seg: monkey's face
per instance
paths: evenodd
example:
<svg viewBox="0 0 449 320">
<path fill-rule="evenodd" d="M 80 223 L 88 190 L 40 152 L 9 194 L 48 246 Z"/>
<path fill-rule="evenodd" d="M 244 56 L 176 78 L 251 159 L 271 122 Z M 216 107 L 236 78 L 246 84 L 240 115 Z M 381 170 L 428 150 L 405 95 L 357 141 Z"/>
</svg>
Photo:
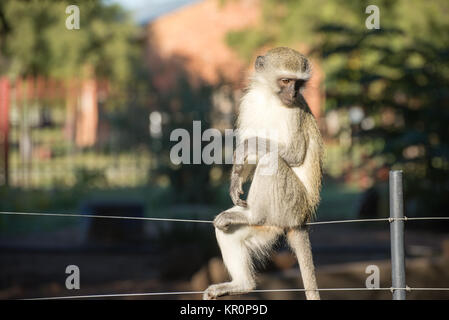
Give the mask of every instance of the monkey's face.
<svg viewBox="0 0 449 320">
<path fill-rule="evenodd" d="M 301 95 L 301 91 L 305 84 L 305 80 L 301 79 L 291 78 L 279 78 L 277 81 L 277 85 L 279 89 L 277 94 L 282 103 L 286 106 L 289 107 L 295 104 L 298 100 Z"/>
<path fill-rule="evenodd" d="M 303 88 L 310 77 L 311 69 L 310 64 L 305 56 L 292 49 L 284 47 L 279 47 L 268 51 L 265 56 L 258 56 L 255 63 L 256 76 L 265 84 L 269 86 L 271 90 L 280 100 L 284 106 L 288 107 L 295 106 L 302 97 Z"/>
</svg>

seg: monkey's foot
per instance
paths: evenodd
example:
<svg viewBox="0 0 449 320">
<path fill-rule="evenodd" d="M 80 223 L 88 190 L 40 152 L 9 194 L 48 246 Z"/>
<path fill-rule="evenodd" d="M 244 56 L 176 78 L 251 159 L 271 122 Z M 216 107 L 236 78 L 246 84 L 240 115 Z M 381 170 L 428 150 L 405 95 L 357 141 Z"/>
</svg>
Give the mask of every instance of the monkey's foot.
<svg viewBox="0 0 449 320">
<path fill-rule="evenodd" d="M 250 291 L 255 287 L 253 286 L 244 287 L 239 285 L 234 284 L 231 282 L 225 282 L 227 283 L 222 283 L 209 286 L 204 292 L 203 295 L 203 300 L 214 300 L 218 298 L 219 297 L 234 294 L 239 294 L 246 293 Z"/>
<path fill-rule="evenodd" d="M 228 231 L 230 226 L 231 226 L 232 220 L 229 216 L 228 218 L 228 212 L 223 212 L 220 214 L 215 218 L 213 223 L 215 228 L 219 229 L 225 232 Z"/>
<path fill-rule="evenodd" d="M 241 212 L 227 211 L 225 211 L 221 213 L 215 218 L 213 223 L 215 228 L 219 229 L 225 232 L 229 231 L 232 225 L 244 224 L 248 224 L 247 218 L 243 216 Z"/>
</svg>

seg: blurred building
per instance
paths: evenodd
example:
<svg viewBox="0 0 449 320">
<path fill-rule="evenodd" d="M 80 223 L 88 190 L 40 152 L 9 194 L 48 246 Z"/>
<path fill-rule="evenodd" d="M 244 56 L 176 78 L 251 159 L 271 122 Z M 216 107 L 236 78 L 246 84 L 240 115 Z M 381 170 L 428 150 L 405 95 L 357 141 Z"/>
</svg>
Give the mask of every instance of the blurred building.
<svg viewBox="0 0 449 320">
<path fill-rule="evenodd" d="M 245 86 L 248 73 L 252 71 L 252 64 L 249 69 L 246 63 L 226 44 L 226 36 L 230 31 L 243 29 L 257 24 L 261 16 L 261 1 L 257 0 L 227 1 L 211 0 L 205 0 L 181 8 L 174 12 L 165 15 L 147 24 L 147 59 L 149 67 L 152 72 L 154 81 L 153 85 L 162 93 L 168 92 L 174 86 L 181 72 L 185 72 L 193 86 L 197 86 L 202 83 L 217 86 L 213 99 L 214 107 L 214 121 L 213 126 L 221 129 L 233 127 L 233 116 L 240 97 Z M 305 94 L 307 100 L 315 116 L 320 117 L 324 95 L 321 88 L 322 76 L 319 66 L 314 65 L 314 76 L 311 80 Z"/>
<path fill-rule="evenodd" d="M 161 68 L 164 72 L 158 73 L 156 84 L 160 90 L 168 90 L 178 70 L 165 65 L 158 65 L 159 62 L 169 61 L 182 64 L 182 68 L 187 71 L 192 82 L 205 81 L 212 84 L 216 84 L 221 81 L 236 83 L 244 78 L 245 64 L 226 43 L 226 36 L 229 31 L 241 29 L 256 24 L 260 15 L 260 9 L 259 0 L 228 1 L 224 2 L 215 0 L 206 0 L 183 7 L 176 11 L 163 16 L 149 23 L 147 27 L 148 33 L 148 60 L 151 68 Z"/>
</svg>

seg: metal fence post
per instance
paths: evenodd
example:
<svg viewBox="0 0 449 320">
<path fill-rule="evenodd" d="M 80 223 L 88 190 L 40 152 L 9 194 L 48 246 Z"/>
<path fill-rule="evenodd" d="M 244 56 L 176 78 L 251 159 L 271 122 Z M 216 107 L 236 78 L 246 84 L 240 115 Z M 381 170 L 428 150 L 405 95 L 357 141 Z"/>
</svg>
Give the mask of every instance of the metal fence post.
<svg viewBox="0 0 449 320">
<path fill-rule="evenodd" d="M 389 188 L 390 210 L 390 218 L 392 218 L 390 225 L 391 249 L 392 277 L 392 288 L 405 288 L 403 289 L 393 289 L 393 300 L 405 300 L 406 296 L 405 262 L 404 241 L 404 223 L 403 202 L 402 171 L 390 171 L 389 176 Z"/>
</svg>

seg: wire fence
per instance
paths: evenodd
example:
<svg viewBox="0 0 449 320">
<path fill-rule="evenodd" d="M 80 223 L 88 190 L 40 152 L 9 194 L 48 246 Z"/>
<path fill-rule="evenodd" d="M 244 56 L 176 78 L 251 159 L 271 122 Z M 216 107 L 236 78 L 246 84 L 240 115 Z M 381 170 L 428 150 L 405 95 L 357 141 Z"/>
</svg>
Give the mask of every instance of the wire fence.
<svg viewBox="0 0 449 320">
<path fill-rule="evenodd" d="M 212 220 L 183 219 L 151 217 L 136 217 L 128 216 L 106 215 L 97 215 L 77 213 L 54 213 L 32 212 L 21 212 L 1 211 L 0 214 L 3 215 L 35 216 L 71 217 L 93 218 L 104 219 L 113 219 L 132 220 L 155 221 L 177 222 L 194 223 L 200 223 L 213 224 Z M 384 218 L 362 219 L 355 219 L 337 220 L 323 221 L 309 222 L 305 225 L 319 225 L 332 224 L 353 223 L 376 222 L 390 222 L 399 220 L 402 221 L 429 220 L 449 220 L 449 217 L 408 217 L 404 216 L 403 218 Z"/>
<path fill-rule="evenodd" d="M 177 292 L 166 292 L 134 293 L 112 294 L 88 295 L 63 296 L 57 297 L 49 297 L 25 299 L 26 300 L 52 300 L 75 299 L 113 298 L 126 297 L 162 296 L 177 295 L 202 295 L 205 291 L 181 291 Z M 313 291 L 327 292 L 336 291 L 388 291 L 392 292 L 396 290 L 417 291 L 449 291 L 449 288 L 412 288 L 408 287 L 402 288 L 396 288 L 390 287 L 392 288 L 319 288 Z M 309 290 L 298 288 L 289 288 L 287 289 L 261 289 L 249 291 L 252 293 L 265 293 L 288 292 L 305 292 Z"/>
<path fill-rule="evenodd" d="M 145 217 L 120 216 L 112 215 L 99 215 L 76 213 L 55 213 L 33 212 L 21 212 L 1 211 L 0 215 L 29 216 L 39 216 L 62 217 L 70 218 L 79 217 L 85 218 L 131 220 L 158 221 L 192 223 L 198 223 L 213 224 L 212 220 L 181 219 L 169 218 Z M 51 300 L 74 299 L 83 299 L 133 297 L 158 296 L 183 295 L 202 295 L 204 291 L 178 291 L 174 292 L 157 292 L 135 293 L 106 294 L 90 295 L 61 296 L 57 297 L 46 297 L 27 299 L 28 300 Z M 392 218 L 354 219 L 310 222 L 305 224 L 312 225 L 342 224 L 349 223 L 384 222 L 402 221 L 433 220 L 449 220 L 449 217 L 408 217 L 404 216 L 403 218 Z M 321 292 L 350 291 L 393 291 L 403 290 L 408 292 L 413 291 L 449 291 L 449 288 L 416 288 L 405 286 L 407 287 L 373 288 L 322 288 L 316 289 Z M 287 288 L 285 289 L 263 289 L 250 291 L 254 293 L 296 292 L 304 292 L 308 290 L 297 288 Z"/>
</svg>

